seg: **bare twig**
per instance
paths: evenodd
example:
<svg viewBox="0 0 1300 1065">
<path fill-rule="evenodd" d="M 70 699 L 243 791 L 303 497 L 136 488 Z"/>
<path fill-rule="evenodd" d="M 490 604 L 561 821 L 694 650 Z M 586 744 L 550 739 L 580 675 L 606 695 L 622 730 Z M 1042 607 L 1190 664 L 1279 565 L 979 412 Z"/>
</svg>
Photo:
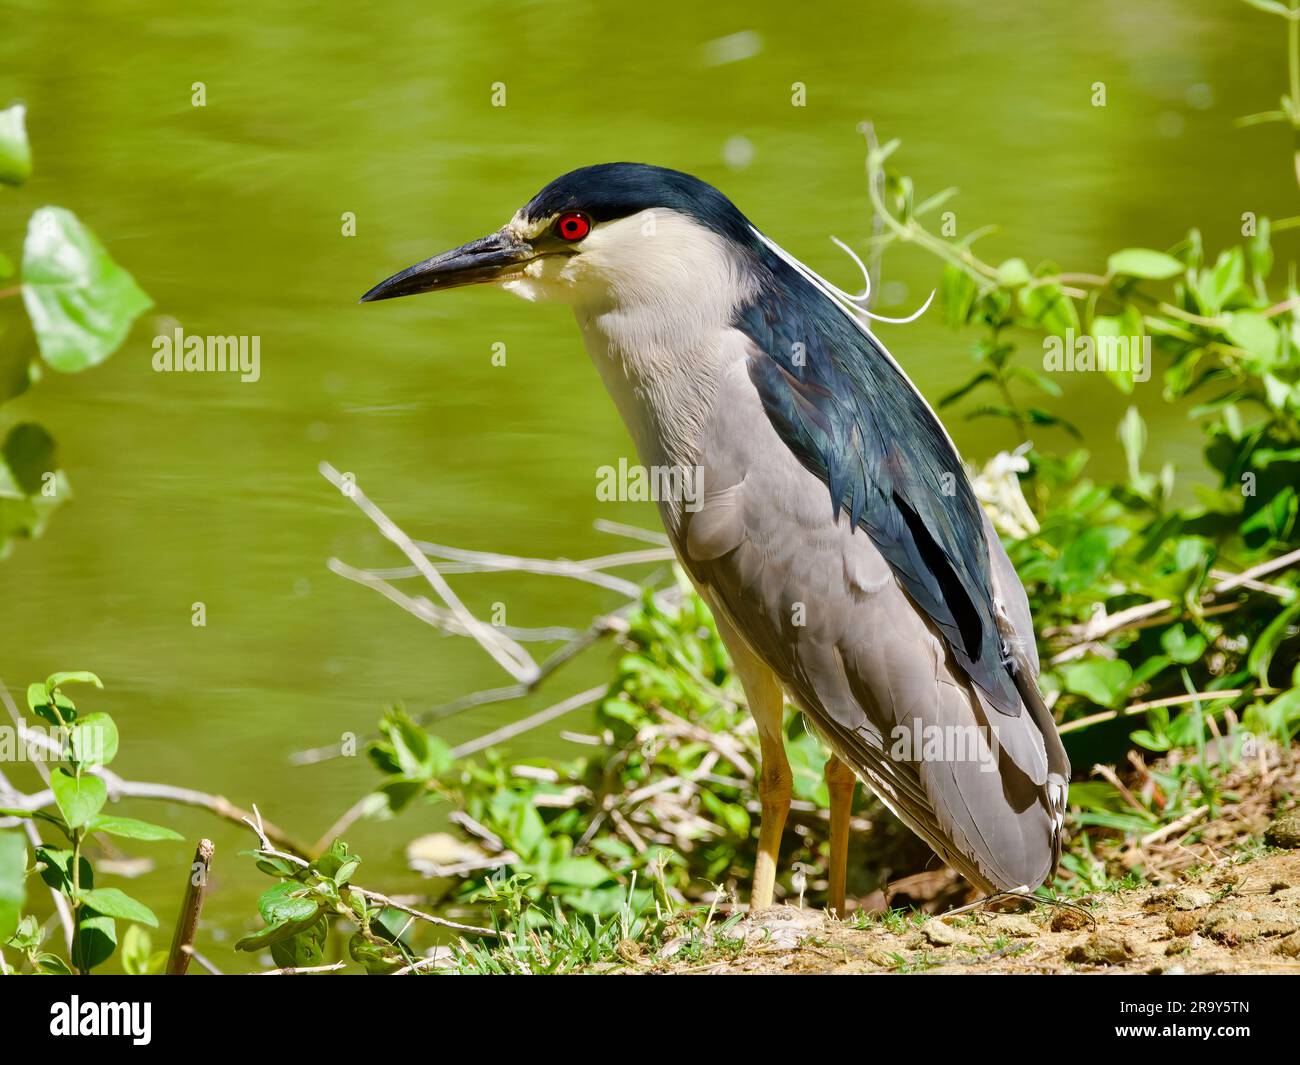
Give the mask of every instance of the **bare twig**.
<svg viewBox="0 0 1300 1065">
<path fill-rule="evenodd" d="M 436 568 L 415 544 L 351 479 L 347 479 L 329 463 L 322 462 L 319 468 L 322 475 L 373 522 L 382 534 L 402 551 L 458 620 L 488 654 L 518 682 L 529 683 L 536 675 L 538 668 L 531 656 L 513 639 L 479 620 L 465 606 Z"/>
<path fill-rule="evenodd" d="M 346 964 L 343 960 L 338 962 L 316 966 L 288 967 L 262 971 L 253 975 L 271 976 L 276 975 L 298 975 L 311 974 L 335 971 L 345 968 Z"/>
<path fill-rule="evenodd" d="M 1171 696 L 1153 700 L 1133 703 L 1121 709 L 1102 712 L 1071 721 L 1059 727 L 1058 731 L 1063 734 L 1085 728 L 1121 716 L 1131 716 L 1156 708 L 1237 698 L 1246 695 L 1267 694 L 1271 689 L 1225 689 L 1217 691 L 1192 693 L 1188 695 Z"/>
<path fill-rule="evenodd" d="M 460 572 L 507 571 L 566 577 L 618 592 L 629 598 L 639 598 L 642 590 L 636 583 L 601 572 L 602 569 L 648 561 L 669 561 L 673 556 L 670 549 L 631 553 L 631 558 L 626 560 L 618 556 L 608 556 L 592 561 L 548 560 L 461 549 L 420 541 L 415 544 L 427 555 L 455 564 L 460 563 Z M 447 566 L 439 565 L 440 571 L 446 571 Z"/>
<path fill-rule="evenodd" d="M 572 711 L 589 705 L 597 700 L 608 691 L 608 685 L 603 684 L 578 693 L 537 713 L 458 746 L 452 749 L 452 757 L 459 758 L 506 741 L 558 718 Z"/>
<path fill-rule="evenodd" d="M 186 975 L 191 957 L 200 914 L 205 896 L 214 848 L 212 841 L 205 838 L 198 842 L 187 880 L 186 891 L 178 917 L 165 970 L 166 975 Z"/>
<path fill-rule="evenodd" d="M 221 796 L 216 796 L 190 789 L 149 782 L 127 781 L 101 766 L 87 770 L 104 779 L 111 799 L 131 798 L 156 800 L 205 809 L 232 823 L 246 824 L 249 813 Z M 276 825 L 266 821 L 264 827 L 267 835 L 281 847 L 300 855 L 307 853 L 306 848 L 294 840 Z M 38 793 L 18 797 L 17 805 L 29 810 L 41 809 L 54 804 L 53 793 L 48 789 Z"/>
<path fill-rule="evenodd" d="M 1071 643 L 1052 657 L 1051 662 L 1057 664 L 1078 657 L 1080 647 L 1085 647 L 1117 631 L 1134 626 L 1143 621 L 1171 609 L 1174 604 L 1167 598 L 1137 605 L 1112 615 L 1102 615 L 1083 624 L 1066 629 L 1064 633 L 1074 638 Z M 1246 586 L 1261 577 L 1300 563 L 1300 549 L 1254 566 L 1241 573 L 1220 580 L 1202 597 L 1202 601 L 1222 595 L 1239 587 Z"/>
<path fill-rule="evenodd" d="M 1092 767 L 1092 772 L 1106 780 L 1124 799 L 1131 807 L 1145 818 L 1150 818 L 1150 813 L 1123 783 L 1111 767 L 1104 764 L 1097 764 Z"/>
<path fill-rule="evenodd" d="M 408 613 L 447 634 L 458 636 L 473 636 L 453 612 L 438 607 L 422 596 L 410 596 L 385 579 L 390 576 L 382 571 L 368 571 L 354 567 L 337 559 L 329 559 L 327 565 L 332 572 L 348 580 L 376 591 Z M 557 627 L 527 628 L 499 625 L 497 629 L 517 641 L 551 642 L 578 638 L 583 634 L 575 629 Z"/>
<path fill-rule="evenodd" d="M 445 964 L 453 959 L 435 949 L 435 953 L 431 956 L 419 959 L 396 970 L 389 975 L 397 976 L 410 974 L 426 968 L 434 967 L 440 963 Z"/>
<path fill-rule="evenodd" d="M 605 519 L 597 519 L 593 522 L 593 526 L 597 531 L 659 545 L 667 546 L 669 542 L 667 535 L 662 532 L 624 523 L 616 522 Z"/>
<path fill-rule="evenodd" d="M 222 971 L 204 955 L 191 946 L 184 949 L 204 970 L 213 975 L 224 975 Z"/>
<path fill-rule="evenodd" d="M 1206 815 L 1209 811 L 1209 805 L 1201 805 L 1187 814 L 1143 837 L 1139 841 L 1139 848 L 1145 848 L 1170 836 L 1184 832 Z"/>
</svg>

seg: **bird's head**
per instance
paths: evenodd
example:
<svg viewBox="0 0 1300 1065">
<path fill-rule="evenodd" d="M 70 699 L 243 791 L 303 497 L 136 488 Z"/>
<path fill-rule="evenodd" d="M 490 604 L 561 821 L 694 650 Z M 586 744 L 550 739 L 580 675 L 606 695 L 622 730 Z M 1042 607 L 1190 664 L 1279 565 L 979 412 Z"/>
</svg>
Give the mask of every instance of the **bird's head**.
<svg viewBox="0 0 1300 1065">
<path fill-rule="evenodd" d="M 496 284 L 526 299 L 594 307 L 636 302 L 673 303 L 705 288 L 740 288 L 744 283 L 746 258 L 756 253 L 759 238 L 750 223 L 720 191 L 686 173 L 643 164 L 611 163 L 577 169 L 548 184 L 496 232 L 407 268 L 377 285 L 361 298 L 367 302 L 474 284 Z"/>
</svg>

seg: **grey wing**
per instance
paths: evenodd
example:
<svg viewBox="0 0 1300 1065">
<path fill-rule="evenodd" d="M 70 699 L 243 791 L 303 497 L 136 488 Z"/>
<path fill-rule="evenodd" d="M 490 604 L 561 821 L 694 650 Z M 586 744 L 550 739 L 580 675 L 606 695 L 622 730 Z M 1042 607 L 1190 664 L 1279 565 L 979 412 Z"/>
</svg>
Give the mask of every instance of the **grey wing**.
<svg viewBox="0 0 1300 1065">
<path fill-rule="evenodd" d="M 986 890 L 1037 886 L 1052 874 L 1058 855 L 1067 766 L 1050 716 L 993 714 L 987 700 L 958 667 L 931 619 L 912 603 L 885 558 L 843 512 L 835 520 L 826 506 L 826 486 L 796 459 L 770 424 L 741 356 L 727 370 L 701 441 L 703 503 L 677 528 L 678 553 L 706 598 L 774 672 L 819 733 L 895 813 L 951 864 Z M 1034 648 L 1025 595 L 999 544 L 992 559 L 995 577 L 1009 597 L 1006 624 Z"/>
</svg>

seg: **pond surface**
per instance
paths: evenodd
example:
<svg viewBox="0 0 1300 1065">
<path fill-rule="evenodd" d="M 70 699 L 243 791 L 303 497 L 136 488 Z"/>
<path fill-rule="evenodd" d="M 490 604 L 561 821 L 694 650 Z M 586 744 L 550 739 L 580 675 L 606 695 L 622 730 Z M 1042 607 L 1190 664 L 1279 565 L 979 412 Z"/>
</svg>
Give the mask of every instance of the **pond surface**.
<svg viewBox="0 0 1300 1065">
<path fill-rule="evenodd" d="M 369 730 L 387 702 L 419 710 L 503 680 L 478 647 L 443 636 L 325 568 L 330 556 L 368 567 L 403 560 L 316 470 L 322 459 L 347 472 L 414 537 L 522 555 L 584 557 L 630 545 L 592 527 L 597 518 L 654 526 L 650 504 L 598 502 L 595 470 L 631 454 L 628 438 L 587 359 L 568 311 L 472 290 L 365 307 L 355 298 L 393 271 L 498 226 L 551 177 L 582 164 L 625 158 L 686 169 L 721 187 L 770 237 L 849 289 L 855 269 L 826 239 L 832 233 L 860 247 L 868 232 L 860 120 L 905 143 L 895 159 L 924 195 L 954 184 L 959 231 L 999 224 L 980 245 L 985 259 L 1051 257 L 1069 269 L 1098 270 L 1116 246 L 1170 246 L 1195 222 L 1213 249 L 1237 237 L 1241 213 L 1293 214 L 1281 127 L 1234 129 L 1233 117 L 1273 106 L 1284 86 L 1285 47 L 1274 20 L 1224 0 L 993 5 L 973 2 L 785 4 L 659 2 L 641 18 L 627 5 L 563 2 L 414 5 L 212 4 L 197 12 L 137 2 L 106 6 L 7 0 L 0 37 L 0 102 L 25 99 L 37 173 L 28 188 L 0 196 L 0 247 L 16 251 L 29 210 L 47 202 L 74 209 L 156 301 L 111 361 L 80 376 L 48 375 L 2 419 L 36 418 L 54 433 L 76 496 L 40 541 L 20 545 L 1 567 L 0 676 L 13 693 L 56 669 L 94 669 L 108 686 L 84 702 L 114 712 L 123 731 L 122 775 L 193 786 L 259 807 L 294 834 L 310 841 L 376 779 L 363 757 L 294 769 L 289 752 Z M 237 854 L 244 835 L 201 814 L 136 803 L 132 811 L 217 840 L 217 864 L 200 948 L 228 969 L 247 963 L 230 952 L 264 880 Z M 580 624 L 619 597 L 547 578 L 481 574 L 452 580 L 476 610 L 501 602 L 512 625 Z M 921 389 L 932 398 L 968 377 L 970 337 L 950 334 L 933 311 L 916 324 L 879 330 Z M 152 338 L 180 326 L 188 333 L 260 337 L 260 376 L 154 373 Z M 419 890 L 399 859 L 403 841 L 440 824 L 433 808 L 351 832 L 366 884 Z M 608 677 L 612 651 L 604 648 L 561 674 L 534 699 L 463 713 L 440 726 L 458 744 Z M 1060 407 L 1083 425 L 1101 471 L 1117 463 L 1113 428 L 1127 401 L 1099 376 L 1072 375 Z M 937 263 L 911 250 L 886 259 L 886 313 L 906 314 L 937 284 Z M 1138 392 L 1157 456 L 1191 467 L 1197 435 L 1179 413 L 1161 409 L 1157 382 Z M 171 925 L 190 845 L 153 845 L 158 867 L 134 888 Z M 1014 443 L 1005 426 L 949 418 L 959 446 L 978 459 Z M 518 752 L 558 752 L 558 725 L 515 741 Z M 1106 107 L 1091 106 L 1095 82 L 1106 83 Z M 791 106 L 793 84 L 806 86 L 806 107 Z M 506 107 L 493 107 L 494 82 L 505 84 Z"/>
</svg>

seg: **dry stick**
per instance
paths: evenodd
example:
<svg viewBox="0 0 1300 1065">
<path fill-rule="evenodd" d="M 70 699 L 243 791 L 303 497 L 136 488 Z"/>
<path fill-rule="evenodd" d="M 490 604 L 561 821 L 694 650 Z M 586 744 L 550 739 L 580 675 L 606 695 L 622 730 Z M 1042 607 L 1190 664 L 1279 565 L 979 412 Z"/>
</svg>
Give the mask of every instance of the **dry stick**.
<svg viewBox="0 0 1300 1065">
<path fill-rule="evenodd" d="M 639 597 L 641 589 L 636 583 L 600 572 L 598 567 L 581 561 L 538 559 L 454 548 L 418 540 L 415 545 L 428 556 L 438 558 L 454 565 L 462 572 L 503 571 L 532 573 L 567 577 L 619 592 L 630 598 Z M 645 561 L 644 553 L 637 553 L 635 561 Z M 633 562 L 622 563 L 616 558 L 609 565 L 628 564 Z M 661 560 L 662 551 L 655 552 L 656 560 Z"/>
<path fill-rule="evenodd" d="M 277 975 L 300 975 L 336 971 L 346 967 L 346 962 L 340 961 L 323 965 L 299 967 L 288 967 L 268 970 L 253 974 L 266 976 Z"/>
<path fill-rule="evenodd" d="M 1139 841 L 1139 847 L 1143 848 L 1189 828 L 1209 812 L 1209 805 L 1202 805 L 1182 817 L 1143 837 Z"/>
<path fill-rule="evenodd" d="M 1228 699 L 1234 699 L 1247 694 L 1252 695 L 1268 693 L 1271 689 L 1258 688 L 1253 690 L 1239 689 L 1226 689 L 1218 691 L 1194 693 L 1188 695 L 1174 696 L 1134 703 L 1120 710 L 1105 711 L 1069 722 L 1058 727 L 1058 731 L 1062 734 L 1080 729 L 1121 716 L 1130 716 L 1155 708 Z"/>
<path fill-rule="evenodd" d="M 121 798 L 151 799 L 205 809 L 224 819 L 237 824 L 246 823 L 248 812 L 221 797 L 189 789 L 148 782 L 126 781 L 100 766 L 91 772 L 105 780 L 111 797 L 115 800 Z M 274 840 L 279 846 L 298 855 L 308 853 L 303 845 L 295 841 L 276 825 L 268 822 L 264 827 L 269 838 Z M 54 803 L 53 793 L 47 790 L 31 795 L 23 796 L 21 805 L 28 810 L 42 809 Z"/>
<path fill-rule="evenodd" d="M 526 683 L 532 680 L 538 669 L 536 662 L 517 642 L 478 619 L 467 609 L 436 568 L 404 532 L 375 504 L 370 500 L 354 482 L 348 481 L 329 463 L 323 461 L 318 468 L 323 476 L 333 484 L 372 521 L 383 535 L 401 550 L 466 629 L 489 655 L 517 681 Z"/>
<path fill-rule="evenodd" d="M 436 954 L 430 957 L 423 958 L 401 967 L 390 974 L 394 976 L 405 975 L 415 972 L 421 969 L 433 966 L 439 963 L 449 964 L 453 959 L 441 954 Z"/>
<path fill-rule="evenodd" d="M 643 586 L 628 584 L 634 599 L 614 612 L 594 617 L 586 630 L 569 639 L 567 643 L 543 660 L 532 679 L 508 686 L 478 691 L 413 715 L 415 722 L 426 724 L 478 706 L 521 698 L 533 693 L 550 674 L 607 635 L 626 631 L 628 615 L 636 608 Z M 601 569 L 670 559 L 671 551 L 663 534 L 597 519 L 595 528 L 659 545 L 651 549 L 595 557 L 578 561 L 529 559 L 467 551 L 408 540 L 413 548 L 439 551 L 462 559 L 491 560 L 491 565 L 485 562 L 463 562 L 464 567 L 484 569 L 512 568 L 524 571 L 560 576 L 594 573 Z M 398 570 L 362 570 L 333 558 L 327 564 L 334 573 L 379 592 L 395 604 L 442 631 L 458 635 L 475 635 L 459 614 L 441 610 L 424 600 L 407 595 L 388 582 L 390 578 L 424 573 L 424 566 Z M 294 752 L 289 758 L 292 765 L 316 764 L 342 755 L 342 742 Z M 668 605 L 681 601 L 682 590 L 674 585 L 656 594 L 658 600 Z M 339 819 L 347 825 L 355 820 L 356 806 Z M 363 737 L 363 743 L 378 737 L 373 732 Z M 439 573 L 451 570 L 450 564 L 437 568 Z M 351 499 L 358 493 L 353 486 Z"/>
<path fill-rule="evenodd" d="M 198 842 L 187 882 L 186 891 L 177 921 L 165 971 L 166 975 L 186 976 L 193 951 L 199 918 L 204 900 L 214 849 L 214 845 L 211 840 L 204 838 Z"/>
<path fill-rule="evenodd" d="M 389 582 L 394 575 L 392 571 L 370 571 L 354 567 L 336 558 L 327 560 L 327 568 L 338 576 L 376 591 L 405 611 L 444 633 L 462 637 L 471 635 L 450 611 L 438 607 L 422 596 L 410 596 Z M 557 627 L 528 628 L 500 625 L 496 629 L 518 641 L 553 642 L 578 638 L 582 633 L 574 629 Z"/>
<path fill-rule="evenodd" d="M 114 802 L 123 797 L 152 799 L 207 809 L 218 816 L 237 824 L 244 824 L 249 813 L 226 799 L 195 790 L 150 782 L 127 781 L 104 767 L 94 767 L 88 770 L 103 779 Z M 0 680 L 0 700 L 5 703 L 21 739 L 57 755 L 62 754 L 56 740 L 25 727 L 4 683 Z M 53 792 L 48 789 L 28 796 L 14 791 L 17 806 L 33 811 L 54 804 Z M 304 848 L 273 823 L 265 823 L 267 834 L 279 845 L 298 854 L 306 853 Z M 41 760 L 34 762 L 48 786 L 50 773 Z"/>
<path fill-rule="evenodd" d="M 191 956 L 204 969 L 211 974 L 219 976 L 224 974 L 219 968 L 202 954 L 191 946 L 185 948 L 185 952 Z"/>
<path fill-rule="evenodd" d="M 1104 623 L 1094 628 L 1088 622 L 1070 631 L 1081 637 L 1051 658 L 1052 664 L 1067 660 L 1075 647 L 1092 643 L 1116 631 L 1132 626 L 1145 619 L 1170 609 L 1174 604 L 1166 598 L 1138 605 L 1109 616 Z M 1300 563 L 1300 548 L 1216 583 L 1203 599 L 1223 594 L 1263 576 Z"/>
<path fill-rule="evenodd" d="M 1248 589 L 1265 593 L 1288 602 L 1296 593 L 1291 589 L 1286 587 L 1252 579 L 1236 581 L 1240 586 Z M 1212 579 L 1225 581 L 1236 579 L 1239 575 L 1226 571 L 1213 569 L 1209 572 Z"/>
<path fill-rule="evenodd" d="M 663 546 L 668 546 L 670 542 L 667 535 L 663 532 L 625 523 L 611 521 L 607 519 L 596 519 L 593 523 L 593 527 L 598 531 L 640 541 Z"/>
<path fill-rule="evenodd" d="M 1150 819 L 1150 812 L 1145 808 L 1122 782 L 1110 766 L 1102 764 L 1095 764 L 1092 769 L 1092 773 L 1103 777 L 1124 799 L 1131 807 L 1146 818 Z"/>
<path fill-rule="evenodd" d="M 453 748 L 451 753 L 453 758 L 459 758 L 510 739 L 541 726 L 574 710 L 590 705 L 608 691 L 608 684 L 602 684 L 576 694 L 544 710 Z"/>
</svg>

